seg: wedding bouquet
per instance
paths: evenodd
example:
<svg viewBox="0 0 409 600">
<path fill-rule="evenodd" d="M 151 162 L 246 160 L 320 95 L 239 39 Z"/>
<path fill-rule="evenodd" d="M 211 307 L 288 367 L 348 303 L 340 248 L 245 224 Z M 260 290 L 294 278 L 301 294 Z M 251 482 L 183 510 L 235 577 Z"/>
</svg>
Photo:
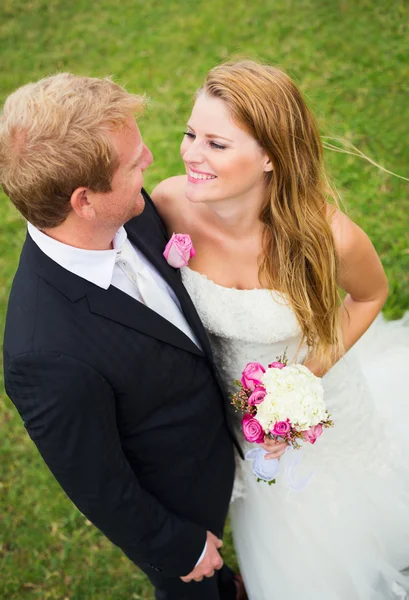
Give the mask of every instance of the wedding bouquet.
<svg viewBox="0 0 409 600">
<path fill-rule="evenodd" d="M 299 449 L 303 441 L 314 444 L 325 428 L 334 426 L 324 404 L 324 392 L 321 379 L 317 377 L 306 367 L 300 364 L 289 364 L 285 355 L 268 365 L 267 371 L 260 363 L 249 362 L 243 370 L 241 380 L 235 382 L 240 389 L 232 397 L 232 403 L 236 409 L 243 412 L 242 428 L 245 439 L 251 443 L 263 443 L 266 437 L 286 444 L 295 449 Z M 279 460 L 264 460 L 266 452 L 262 447 L 248 451 L 245 457 L 249 460 L 254 460 L 253 469 L 259 480 L 275 483 L 275 477 L 279 471 Z"/>
</svg>

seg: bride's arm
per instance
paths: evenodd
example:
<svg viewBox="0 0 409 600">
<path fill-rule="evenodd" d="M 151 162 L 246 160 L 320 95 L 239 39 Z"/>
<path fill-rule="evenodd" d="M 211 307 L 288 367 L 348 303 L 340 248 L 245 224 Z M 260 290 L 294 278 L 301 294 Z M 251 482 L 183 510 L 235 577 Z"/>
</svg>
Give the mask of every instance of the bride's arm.
<svg viewBox="0 0 409 600">
<path fill-rule="evenodd" d="M 381 262 L 371 242 L 366 234 L 344 214 L 339 211 L 335 211 L 332 220 L 332 226 L 336 249 L 339 259 L 339 285 L 346 293 L 345 299 L 340 307 L 340 317 L 342 334 L 345 352 L 351 348 L 369 327 L 383 307 L 388 295 L 388 283 Z M 326 372 L 312 354 L 306 360 L 304 364 L 320 377 Z"/>
</svg>

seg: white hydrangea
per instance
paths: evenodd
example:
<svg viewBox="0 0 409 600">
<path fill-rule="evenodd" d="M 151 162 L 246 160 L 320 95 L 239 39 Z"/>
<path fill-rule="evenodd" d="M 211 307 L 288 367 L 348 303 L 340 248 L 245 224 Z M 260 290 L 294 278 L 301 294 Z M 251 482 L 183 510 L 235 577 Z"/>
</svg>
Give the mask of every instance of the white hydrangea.
<svg viewBox="0 0 409 600">
<path fill-rule="evenodd" d="M 273 427 L 275 423 L 289 419 L 293 426 L 303 431 L 328 419 L 328 415 L 324 401 L 324 392 L 321 379 L 317 377 L 306 367 L 299 364 L 294 364 L 281 369 L 277 368 L 268 368 L 262 377 L 262 383 L 266 390 L 266 395 L 263 402 L 257 406 L 257 419 L 267 433 Z"/>
</svg>

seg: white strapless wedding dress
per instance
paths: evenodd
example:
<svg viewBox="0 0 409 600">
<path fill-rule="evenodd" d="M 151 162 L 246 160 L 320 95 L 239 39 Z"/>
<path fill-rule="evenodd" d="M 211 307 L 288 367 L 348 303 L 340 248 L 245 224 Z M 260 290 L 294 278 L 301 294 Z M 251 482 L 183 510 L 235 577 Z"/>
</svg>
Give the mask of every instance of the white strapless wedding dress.
<svg viewBox="0 0 409 600">
<path fill-rule="evenodd" d="M 296 476 L 315 473 L 303 491 L 294 492 L 285 471 L 290 456 L 286 453 L 281 461 L 281 472 L 275 485 L 257 482 L 250 462 L 239 461 L 234 501 L 231 506 L 231 520 L 236 551 L 250 600 L 393 600 L 409 598 L 409 392 L 409 318 L 387 324 L 381 316 L 358 343 L 323 379 L 327 407 L 335 423 L 334 428 L 326 430 L 315 445 L 304 444 Z M 208 332 L 216 359 L 228 388 L 233 391 L 233 379 L 238 379 L 247 361 L 257 361 L 267 365 L 286 349 L 290 360 L 299 345 L 300 331 L 295 316 L 281 294 L 262 289 L 242 290 L 225 288 L 186 267 L 181 270 L 183 280 Z M 242 438 L 244 450 L 250 447 Z M 234 415 L 240 428 L 240 416 Z"/>
</svg>

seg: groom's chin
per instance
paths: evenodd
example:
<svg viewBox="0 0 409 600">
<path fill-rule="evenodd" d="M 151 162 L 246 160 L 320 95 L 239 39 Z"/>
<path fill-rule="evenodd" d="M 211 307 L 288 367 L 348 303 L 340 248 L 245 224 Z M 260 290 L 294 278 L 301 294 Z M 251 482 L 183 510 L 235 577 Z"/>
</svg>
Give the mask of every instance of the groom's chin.
<svg viewBox="0 0 409 600">
<path fill-rule="evenodd" d="M 145 206 L 145 200 L 141 192 L 139 194 L 135 202 L 134 210 L 132 215 L 130 216 L 130 220 L 131 219 L 140 215 L 143 213 Z"/>
</svg>

